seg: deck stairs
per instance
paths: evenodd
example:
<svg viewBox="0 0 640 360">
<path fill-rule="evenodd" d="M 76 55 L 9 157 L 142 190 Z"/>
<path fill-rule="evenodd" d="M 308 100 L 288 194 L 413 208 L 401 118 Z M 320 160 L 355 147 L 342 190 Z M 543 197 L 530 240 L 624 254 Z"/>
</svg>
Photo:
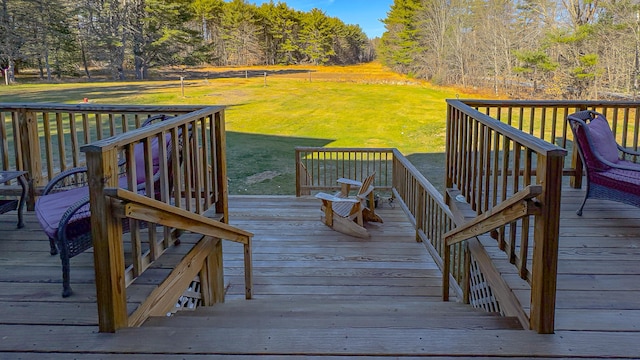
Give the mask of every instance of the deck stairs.
<svg viewBox="0 0 640 360">
<path fill-rule="evenodd" d="M 364 356 L 393 356 L 397 358 L 430 355 L 469 355 L 505 345 L 502 341 L 524 343 L 532 334 L 528 331 L 523 331 L 517 319 L 499 316 L 481 311 L 464 304 L 452 302 L 406 300 L 395 298 L 383 303 L 375 300 L 340 298 L 307 298 L 273 299 L 259 297 L 251 300 L 233 300 L 207 308 L 201 307 L 191 311 L 180 311 L 173 316 L 151 318 L 137 331 L 129 332 L 131 336 L 141 336 L 141 339 L 162 337 L 170 341 L 189 341 L 193 338 L 195 353 L 200 346 L 203 351 L 224 355 L 244 356 L 252 358 L 256 356 L 274 356 L 278 358 L 304 358 L 334 356 L 350 358 Z M 469 339 L 486 339 L 476 344 L 470 344 Z"/>
<path fill-rule="evenodd" d="M 438 337 L 443 341 L 463 342 L 471 333 L 493 340 L 507 335 L 525 339 L 527 333 L 516 318 L 505 317 L 460 303 L 453 296 L 448 303 L 441 300 L 441 273 L 423 244 L 415 241 L 415 231 L 400 208 L 382 207 L 379 211 L 385 224 L 370 223 L 368 229 L 372 236 L 368 239 L 355 238 L 334 231 L 320 221 L 319 202 L 315 199 L 279 197 L 262 201 L 265 207 L 278 210 L 256 209 L 248 198 L 233 198 L 231 212 L 232 225 L 253 232 L 254 298 L 250 300 L 243 299 L 242 248 L 226 241 L 223 246 L 227 294 L 225 302 L 206 307 L 178 311 L 172 316 L 154 317 L 147 320 L 140 330 L 148 334 L 179 334 L 180 338 L 213 339 L 221 354 L 237 354 L 306 355 L 310 354 L 367 355 L 372 346 L 379 349 L 373 352 L 398 356 L 408 341 L 421 347 Z M 417 347 L 408 353 L 422 353 Z M 451 351 L 444 342 L 442 347 Z"/>
</svg>

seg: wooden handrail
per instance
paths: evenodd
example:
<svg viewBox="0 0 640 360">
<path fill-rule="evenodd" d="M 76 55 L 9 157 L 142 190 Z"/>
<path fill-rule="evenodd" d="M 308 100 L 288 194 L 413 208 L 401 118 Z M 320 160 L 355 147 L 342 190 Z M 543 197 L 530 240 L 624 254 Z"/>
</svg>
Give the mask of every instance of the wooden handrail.
<svg viewBox="0 0 640 360">
<path fill-rule="evenodd" d="M 558 155 L 562 156 L 566 155 L 566 151 L 553 144 L 523 132 L 507 124 L 500 122 L 490 116 L 481 113 L 459 100 L 447 100 L 447 103 L 455 108 L 462 113 L 472 117 L 477 121 L 522 145 L 538 153 L 544 153 L 550 156 Z"/>
<path fill-rule="evenodd" d="M 116 136 L 93 142 L 82 147 L 82 151 L 87 152 L 95 152 L 99 151 L 103 152 L 115 148 L 139 141 L 147 136 L 148 132 L 167 132 L 175 127 L 175 122 L 183 122 L 188 119 L 195 119 L 223 110 L 224 106 L 210 106 L 212 107 L 201 108 L 189 113 L 181 115 L 173 119 L 161 122 L 154 123 L 143 128 L 138 128 Z"/>
<path fill-rule="evenodd" d="M 244 244 L 245 286 L 245 299 L 252 299 L 252 281 L 251 240 L 254 234 L 227 224 L 169 205 L 157 200 L 120 188 L 107 188 L 104 193 L 112 198 L 122 201 L 121 205 L 112 206 L 116 216 L 145 221 L 196 233 L 214 238 L 228 240 Z"/>
<path fill-rule="evenodd" d="M 521 218 L 539 214 L 540 212 L 539 204 L 531 199 L 541 194 L 543 190 L 541 186 L 535 185 L 530 185 L 488 211 L 444 234 L 443 265 L 443 280 L 442 295 L 443 301 L 449 301 L 449 277 L 451 258 L 450 246 L 462 242 L 509 224 Z"/>
<path fill-rule="evenodd" d="M 245 230 L 211 219 L 201 215 L 178 208 L 154 199 L 136 193 L 122 188 L 105 188 L 105 194 L 115 199 L 123 200 L 123 204 L 118 210 L 118 216 L 151 222 L 163 225 L 193 232 L 208 236 L 220 238 L 244 244 L 249 244 L 249 239 L 255 235 Z"/>
<path fill-rule="evenodd" d="M 48 111 L 81 112 L 106 112 L 121 113 L 125 112 L 144 113 L 156 113 L 160 112 L 175 113 L 188 113 L 202 108 L 202 106 L 186 105 L 168 105 L 156 106 L 146 105 L 142 106 L 138 105 L 115 105 L 85 104 L 69 104 L 29 103 L 4 103 L 0 102 L 0 109 L 5 110 L 21 110 Z"/>
<path fill-rule="evenodd" d="M 538 185 L 530 185 L 488 211 L 478 216 L 472 220 L 444 234 L 445 240 L 445 246 L 450 246 L 457 243 L 488 232 L 527 216 L 540 214 L 538 203 L 531 200 L 542 193 L 542 187 Z"/>
</svg>

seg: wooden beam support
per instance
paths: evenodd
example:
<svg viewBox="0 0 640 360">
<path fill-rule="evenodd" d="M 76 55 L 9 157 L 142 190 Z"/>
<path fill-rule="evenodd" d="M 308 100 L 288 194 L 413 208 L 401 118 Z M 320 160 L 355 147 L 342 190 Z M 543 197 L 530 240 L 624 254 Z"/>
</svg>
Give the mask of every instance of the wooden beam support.
<svg viewBox="0 0 640 360">
<path fill-rule="evenodd" d="M 521 306 L 515 306 L 520 303 L 518 299 L 495 266 L 483 246 L 478 239 L 472 239 L 467 242 L 468 248 L 481 270 L 483 276 L 498 299 L 506 299 L 506 301 L 499 301 L 500 307 L 505 316 L 517 317 L 524 329 L 529 329 L 529 319 Z"/>
<path fill-rule="evenodd" d="M 128 327 L 136 327 L 141 325 L 149 316 L 163 316 L 175 306 L 176 301 L 182 294 L 184 289 L 188 287 L 192 280 L 200 271 L 207 258 L 215 249 L 216 245 L 221 240 L 208 237 L 205 237 L 195 245 L 180 263 L 171 272 L 164 282 L 154 289 L 147 299 L 134 312 L 129 318 Z"/>
</svg>

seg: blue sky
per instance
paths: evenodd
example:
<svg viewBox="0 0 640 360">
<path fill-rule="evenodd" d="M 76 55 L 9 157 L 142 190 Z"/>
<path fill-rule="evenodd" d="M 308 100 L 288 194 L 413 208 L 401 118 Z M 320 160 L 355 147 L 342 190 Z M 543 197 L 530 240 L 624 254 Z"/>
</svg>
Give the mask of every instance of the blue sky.
<svg viewBox="0 0 640 360">
<path fill-rule="evenodd" d="M 324 11 L 327 16 L 340 18 L 346 24 L 355 24 L 359 25 L 369 38 L 380 37 L 385 30 L 384 24 L 378 20 L 386 18 L 386 15 L 389 10 L 393 0 L 282 0 L 281 2 L 285 3 L 291 8 L 306 12 L 314 8 L 318 8 Z M 259 5 L 270 0 L 249 0 L 251 2 Z M 274 0 L 274 3 L 278 3 L 278 0 Z"/>
</svg>

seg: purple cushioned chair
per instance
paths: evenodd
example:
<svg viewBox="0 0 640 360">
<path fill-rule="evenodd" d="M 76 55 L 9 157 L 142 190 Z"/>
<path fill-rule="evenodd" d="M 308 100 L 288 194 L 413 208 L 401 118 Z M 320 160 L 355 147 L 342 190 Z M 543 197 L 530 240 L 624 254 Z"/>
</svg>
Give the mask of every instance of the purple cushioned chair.
<svg viewBox="0 0 640 360">
<path fill-rule="evenodd" d="M 53 256 L 59 252 L 62 264 L 63 280 L 63 297 L 68 297 L 72 292 L 70 285 L 70 259 L 92 247 L 89 201 L 89 190 L 87 182 L 87 167 L 79 167 L 66 170 L 55 177 L 49 182 L 36 202 L 35 211 L 38 219 L 50 242 L 50 252 Z M 144 194 L 145 180 L 144 147 L 138 143 L 134 148 L 134 158 L 136 159 L 137 191 Z M 154 183 L 155 197 L 159 197 L 159 152 L 158 139 L 154 138 L 151 144 L 151 149 L 153 161 Z M 172 118 L 171 116 L 157 115 L 147 119 L 141 126 L 148 125 L 156 121 L 161 121 Z M 119 182 L 121 187 L 127 187 L 127 176 L 121 176 Z M 171 136 L 166 134 L 167 149 L 170 149 Z M 128 231 L 129 223 L 126 218 L 123 222 L 124 231 Z M 120 167 L 124 166 L 124 162 L 120 162 Z M 169 162 L 171 157 L 169 153 Z"/>
<path fill-rule="evenodd" d="M 601 114 L 590 110 L 586 110 L 571 114 L 567 118 L 574 136 L 574 144 L 577 148 L 583 163 L 586 175 L 586 191 L 584 199 L 576 213 L 581 216 L 583 208 L 588 198 L 596 198 L 616 201 L 640 207 L 640 164 L 632 161 L 640 158 L 640 153 L 630 150 L 618 145 L 605 117 Z"/>
</svg>

